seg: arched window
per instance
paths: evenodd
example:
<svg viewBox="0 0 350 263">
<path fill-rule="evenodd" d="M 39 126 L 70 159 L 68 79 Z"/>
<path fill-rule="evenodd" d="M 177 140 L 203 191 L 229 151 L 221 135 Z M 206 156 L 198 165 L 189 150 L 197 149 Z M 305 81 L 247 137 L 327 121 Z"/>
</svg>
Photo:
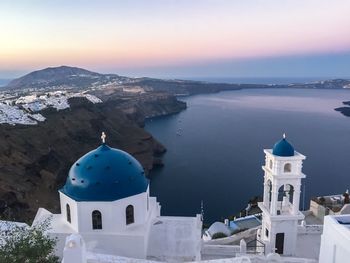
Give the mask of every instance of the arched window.
<svg viewBox="0 0 350 263">
<path fill-rule="evenodd" d="M 95 209 L 92 213 L 92 228 L 95 229 L 102 229 L 102 216 L 100 211 L 96 210 Z"/>
<path fill-rule="evenodd" d="M 286 163 L 284 166 L 284 172 L 291 172 L 291 164 L 290 163 Z"/>
<path fill-rule="evenodd" d="M 270 180 L 269 179 L 267 183 L 268 185 L 268 198 L 269 202 L 271 202 L 272 196 L 272 184 Z"/>
<path fill-rule="evenodd" d="M 126 224 L 128 225 L 134 223 L 134 207 L 132 205 L 128 205 L 126 208 Z"/>
<path fill-rule="evenodd" d="M 271 159 L 269 162 L 269 167 L 272 171 L 273 164 L 273 161 Z"/>
<path fill-rule="evenodd" d="M 289 184 L 285 184 L 280 187 L 278 191 L 278 201 L 280 201 L 282 202 L 284 197 L 287 197 L 287 200 L 292 204 L 293 204 L 293 200 L 294 188 L 293 186 Z"/>
<path fill-rule="evenodd" d="M 66 204 L 66 212 L 67 220 L 70 224 L 71 222 L 71 217 L 70 208 L 69 204 Z"/>
</svg>

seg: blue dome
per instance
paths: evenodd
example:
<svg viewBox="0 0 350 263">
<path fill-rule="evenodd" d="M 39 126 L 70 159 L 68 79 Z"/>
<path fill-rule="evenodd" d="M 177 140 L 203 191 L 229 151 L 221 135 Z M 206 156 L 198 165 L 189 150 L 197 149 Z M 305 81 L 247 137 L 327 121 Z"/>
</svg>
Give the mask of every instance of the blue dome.
<svg viewBox="0 0 350 263">
<path fill-rule="evenodd" d="M 274 145 L 273 150 L 273 154 L 277 156 L 287 157 L 290 156 L 294 156 L 294 148 L 284 137 L 283 139 L 279 141 Z"/>
<path fill-rule="evenodd" d="M 113 201 L 139 194 L 145 192 L 148 186 L 148 179 L 146 179 L 143 168 L 137 160 L 126 152 L 112 148 L 104 144 L 86 154 L 74 163 L 69 172 L 66 183 L 60 191 L 73 199 L 77 201 Z"/>
</svg>

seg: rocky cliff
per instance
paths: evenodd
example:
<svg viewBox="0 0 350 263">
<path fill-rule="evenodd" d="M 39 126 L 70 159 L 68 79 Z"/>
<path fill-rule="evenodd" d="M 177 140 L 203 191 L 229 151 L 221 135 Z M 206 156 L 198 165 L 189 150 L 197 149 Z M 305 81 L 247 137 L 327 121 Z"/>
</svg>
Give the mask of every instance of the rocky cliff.
<svg viewBox="0 0 350 263">
<path fill-rule="evenodd" d="M 104 103 L 94 104 L 83 98 L 74 98 L 68 99 L 71 107 L 64 110 L 47 109 L 41 112 L 47 120 L 36 125 L 13 125 L 4 124 L 0 125 L 0 212 L 5 219 L 31 221 L 39 207 L 44 207 L 54 212 L 59 212 L 58 195 L 57 191 L 64 183 L 71 164 L 82 155 L 95 148 L 100 144 L 100 135 L 103 130 L 108 135 L 107 141 L 110 146 L 119 148 L 128 152 L 138 159 L 147 171 L 160 163 L 158 156 L 165 152 L 165 148 L 148 133 L 140 127 L 138 123 L 143 123 L 144 117 L 177 112 L 186 106 L 171 96 L 154 95 L 138 96 L 138 99 L 114 99 L 108 100 Z"/>
</svg>

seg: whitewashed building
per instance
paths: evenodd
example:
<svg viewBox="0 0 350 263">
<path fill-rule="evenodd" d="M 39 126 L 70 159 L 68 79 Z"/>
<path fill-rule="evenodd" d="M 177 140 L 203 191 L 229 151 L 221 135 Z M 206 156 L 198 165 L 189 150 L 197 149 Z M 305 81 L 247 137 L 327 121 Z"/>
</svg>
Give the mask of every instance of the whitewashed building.
<svg viewBox="0 0 350 263">
<path fill-rule="evenodd" d="M 277 253 L 285 257 L 291 257 L 304 258 L 312 260 L 318 260 L 320 251 L 321 237 L 323 229 L 323 220 L 317 217 L 313 210 L 303 211 L 299 211 L 302 180 L 307 176 L 302 171 L 302 165 L 306 157 L 300 153 L 294 150 L 294 148 L 286 139 L 284 134 L 283 138 L 274 145 L 273 149 L 265 149 L 265 164 L 262 168 L 264 172 L 264 187 L 263 202 L 257 203 L 262 211 L 262 227 L 257 233 L 257 241 L 264 245 L 258 249 L 264 250 L 264 254 Z"/>
<path fill-rule="evenodd" d="M 324 219 L 324 230 L 322 235 L 321 242 L 320 254 L 319 263 L 345 263 L 350 261 L 350 215 L 337 215 L 335 216 L 326 216 Z"/>
<path fill-rule="evenodd" d="M 138 161 L 126 152 L 105 145 L 105 134 L 102 138 L 103 142 L 98 148 L 89 152 L 74 163 L 71 168 L 65 184 L 59 191 L 61 214 L 53 214 L 43 208 L 39 209 L 32 225 L 38 224 L 50 218 L 51 224 L 50 235 L 58 238 L 57 255 L 62 257 L 67 237 L 73 234 L 78 234 L 83 238 L 87 252 L 100 253 L 142 259 L 191 261 L 200 259 L 202 221 L 200 215 L 193 217 L 166 217 L 160 216 L 161 207 L 155 197 L 150 197 L 149 191 L 149 181 L 145 176 L 143 168 Z"/>
<path fill-rule="evenodd" d="M 262 228 L 259 239 L 265 246 L 265 253 L 275 252 L 282 255 L 292 256 L 296 256 L 296 250 L 298 230 L 298 221 L 305 219 L 303 214 L 299 210 L 301 179 L 306 177 L 302 172 L 302 161 L 307 157 L 295 151 L 293 147 L 286 139 L 284 135 L 282 140 L 275 144 L 273 148 L 264 150 L 265 154 L 265 164 L 262 168 L 264 171 L 264 187 L 263 202 L 258 204 L 262 212 Z"/>
</svg>

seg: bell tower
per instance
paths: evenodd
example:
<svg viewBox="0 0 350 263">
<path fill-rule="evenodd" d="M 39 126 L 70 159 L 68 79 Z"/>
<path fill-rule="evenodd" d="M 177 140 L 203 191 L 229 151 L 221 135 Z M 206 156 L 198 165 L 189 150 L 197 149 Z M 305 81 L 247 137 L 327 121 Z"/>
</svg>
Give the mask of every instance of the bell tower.
<svg viewBox="0 0 350 263">
<path fill-rule="evenodd" d="M 307 177 L 302 172 L 302 163 L 306 157 L 294 150 L 293 146 L 287 141 L 284 133 L 283 139 L 276 143 L 272 149 L 265 149 L 265 164 L 262 168 L 264 172 L 264 187 L 263 202 L 258 203 L 259 207 L 262 211 L 262 228 L 257 239 L 265 245 L 265 254 L 273 252 L 288 256 L 294 256 L 296 251 L 296 247 L 298 227 L 298 221 L 303 220 L 305 216 L 299 211 L 301 184 L 301 179 Z"/>
</svg>

